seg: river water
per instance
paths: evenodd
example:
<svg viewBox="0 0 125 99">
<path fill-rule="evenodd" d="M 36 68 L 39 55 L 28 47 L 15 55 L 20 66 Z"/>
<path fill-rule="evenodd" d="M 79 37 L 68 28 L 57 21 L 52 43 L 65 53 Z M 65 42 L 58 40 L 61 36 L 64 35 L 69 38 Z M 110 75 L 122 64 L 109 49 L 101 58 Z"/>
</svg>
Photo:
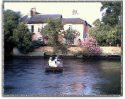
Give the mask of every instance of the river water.
<svg viewBox="0 0 125 99">
<path fill-rule="evenodd" d="M 117 60 L 112 61 L 110 60 L 98 60 L 94 61 L 90 60 L 86 61 L 81 59 L 63 59 L 64 69 L 63 73 L 45 73 L 45 67 L 47 63 L 47 61 L 42 58 L 36 58 L 25 57 L 21 58 L 13 58 L 7 61 L 5 61 L 4 70 L 4 95 L 10 95 L 23 96 L 27 95 L 32 96 L 90 96 L 111 95 L 120 95 L 121 93 L 121 62 Z"/>
</svg>

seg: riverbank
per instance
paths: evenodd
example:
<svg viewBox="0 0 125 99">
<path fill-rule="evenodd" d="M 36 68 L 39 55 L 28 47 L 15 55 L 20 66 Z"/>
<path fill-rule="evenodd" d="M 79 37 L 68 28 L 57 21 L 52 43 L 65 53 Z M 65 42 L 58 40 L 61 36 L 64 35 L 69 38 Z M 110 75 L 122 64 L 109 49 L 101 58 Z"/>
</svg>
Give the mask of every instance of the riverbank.
<svg viewBox="0 0 125 99">
<path fill-rule="evenodd" d="M 76 47 L 69 47 L 68 49 L 68 53 L 65 55 L 61 55 L 62 57 L 69 58 L 95 58 L 108 59 L 106 58 L 111 59 L 115 59 L 119 58 L 117 59 L 121 58 L 122 53 L 121 48 L 122 47 L 111 47 L 113 46 L 107 47 L 100 47 L 102 52 L 101 54 L 97 56 L 93 56 L 89 57 L 88 56 L 84 56 L 81 54 L 80 53 L 82 52 L 82 48 L 77 46 L 78 47 L 74 46 Z M 13 56 L 19 57 L 23 56 L 21 57 L 25 56 L 32 57 L 36 56 L 34 57 L 48 57 L 52 55 L 53 51 L 53 47 L 47 46 L 43 47 L 33 50 L 35 51 L 33 52 L 31 52 L 27 54 L 23 54 L 18 51 L 18 49 L 14 48 L 13 51 Z"/>
</svg>

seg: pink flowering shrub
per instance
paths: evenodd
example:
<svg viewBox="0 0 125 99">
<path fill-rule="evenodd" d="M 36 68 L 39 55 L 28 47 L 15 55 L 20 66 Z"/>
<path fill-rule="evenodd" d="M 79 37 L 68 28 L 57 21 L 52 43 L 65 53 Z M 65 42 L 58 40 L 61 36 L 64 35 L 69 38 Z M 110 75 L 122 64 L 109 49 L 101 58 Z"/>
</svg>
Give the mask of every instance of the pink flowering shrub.
<svg viewBox="0 0 125 99">
<path fill-rule="evenodd" d="M 101 50 L 99 46 L 98 47 L 96 39 L 92 38 L 88 38 L 88 39 L 82 41 L 82 45 L 84 50 L 83 53 L 85 55 L 90 55 L 88 56 L 92 55 L 90 56 L 94 55 L 98 55 L 101 54 Z"/>
</svg>

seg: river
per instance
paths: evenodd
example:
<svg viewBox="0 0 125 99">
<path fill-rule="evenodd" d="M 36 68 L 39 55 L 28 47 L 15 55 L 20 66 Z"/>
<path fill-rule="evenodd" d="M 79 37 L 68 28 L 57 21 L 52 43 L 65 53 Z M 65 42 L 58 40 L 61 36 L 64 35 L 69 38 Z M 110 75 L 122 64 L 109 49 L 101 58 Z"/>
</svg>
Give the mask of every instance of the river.
<svg viewBox="0 0 125 99">
<path fill-rule="evenodd" d="M 63 73 L 45 73 L 45 67 L 48 61 L 44 59 L 39 57 L 40 58 L 30 57 L 24 57 L 22 58 L 13 58 L 7 61 L 5 61 L 4 68 L 4 95 L 8 95 L 23 96 L 27 95 L 30 96 L 90 96 L 111 95 L 121 95 L 121 64 L 120 60 L 90 60 L 86 61 L 82 59 L 63 59 L 64 69 Z"/>
</svg>

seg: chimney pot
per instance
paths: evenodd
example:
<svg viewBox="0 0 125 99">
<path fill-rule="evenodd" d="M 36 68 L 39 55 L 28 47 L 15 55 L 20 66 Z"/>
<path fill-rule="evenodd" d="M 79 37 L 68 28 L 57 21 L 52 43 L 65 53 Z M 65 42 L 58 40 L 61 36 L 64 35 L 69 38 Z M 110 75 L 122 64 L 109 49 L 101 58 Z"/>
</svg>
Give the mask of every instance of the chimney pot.
<svg viewBox="0 0 125 99">
<path fill-rule="evenodd" d="M 31 8 L 30 14 L 32 15 L 30 16 L 35 16 L 36 14 L 36 8 Z"/>
</svg>

